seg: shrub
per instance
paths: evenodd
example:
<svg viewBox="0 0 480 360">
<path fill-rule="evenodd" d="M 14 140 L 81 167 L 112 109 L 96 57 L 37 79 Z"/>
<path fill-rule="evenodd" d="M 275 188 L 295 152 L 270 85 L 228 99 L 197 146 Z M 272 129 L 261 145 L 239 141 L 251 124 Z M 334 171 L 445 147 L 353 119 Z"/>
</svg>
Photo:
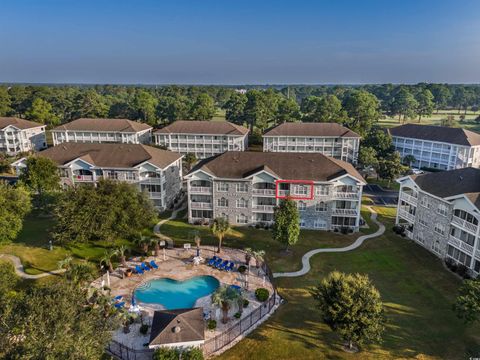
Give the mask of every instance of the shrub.
<svg viewBox="0 0 480 360">
<path fill-rule="evenodd" d="M 197 347 L 192 347 L 182 352 L 181 357 L 182 360 L 202 360 L 205 358 L 201 349 Z"/>
<path fill-rule="evenodd" d="M 240 319 L 241 315 L 241 314 L 242 313 L 238 312 L 234 314 L 234 316 L 236 319 Z"/>
<path fill-rule="evenodd" d="M 453 260 L 450 258 L 445 259 L 445 261 L 446 266 L 451 270 L 451 271 L 456 272 L 458 267 L 457 263 Z"/>
<path fill-rule="evenodd" d="M 210 330 L 212 330 L 216 329 L 217 325 L 217 324 L 216 320 L 211 319 L 209 320 L 208 320 L 207 324 L 207 328 Z"/>
<path fill-rule="evenodd" d="M 456 271 L 458 275 L 459 275 L 463 278 L 469 277 L 469 268 L 462 264 L 458 264 Z"/>
<path fill-rule="evenodd" d="M 178 349 L 174 348 L 169 348 L 161 347 L 157 349 L 156 349 L 153 355 L 152 360 L 178 360 L 180 356 Z"/>
<path fill-rule="evenodd" d="M 268 289 L 263 288 L 259 288 L 255 290 L 255 295 L 258 301 L 265 302 L 269 297 L 269 293 Z"/>
<path fill-rule="evenodd" d="M 243 307 L 245 308 L 248 307 L 250 302 L 248 301 L 250 300 L 244 299 L 243 303 Z"/>
<path fill-rule="evenodd" d="M 257 223 L 256 225 L 255 223 L 255 228 L 258 229 L 262 228 L 261 227 L 261 224 Z"/>
<path fill-rule="evenodd" d="M 334 232 L 338 232 L 339 231 L 338 228 L 334 228 Z"/>
<path fill-rule="evenodd" d="M 348 233 L 348 228 L 346 227 L 341 227 L 340 232 L 345 235 Z"/>
<path fill-rule="evenodd" d="M 146 335 L 148 331 L 149 327 L 147 324 L 142 324 L 140 327 L 139 332 L 144 335 Z"/>
<path fill-rule="evenodd" d="M 246 272 L 247 268 L 246 266 L 242 265 L 238 267 L 238 272 L 242 274 Z"/>
</svg>

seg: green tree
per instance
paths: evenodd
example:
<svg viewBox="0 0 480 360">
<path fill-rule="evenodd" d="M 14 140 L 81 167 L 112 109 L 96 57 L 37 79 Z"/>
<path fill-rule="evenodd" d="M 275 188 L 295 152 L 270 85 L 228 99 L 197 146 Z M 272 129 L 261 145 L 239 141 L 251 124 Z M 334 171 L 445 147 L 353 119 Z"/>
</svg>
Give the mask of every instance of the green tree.
<svg viewBox="0 0 480 360">
<path fill-rule="evenodd" d="M 200 93 L 197 97 L 192 105 L 191 113 L 191 117 L 196 120 L 208 120 L 212 119 L 216 112 L 215 103 L 212 97 L 205 93 Z"/>
<path fill-rule="evenodd" d="M 228 312 L 233 305 L 242 302 L 243 304 L 243 298 L 241 294 L 238 290 L 231 288 L 230 286 L 222 285 L 212 294 L 211 299 L 213 305 L 217 305 L 222 309 L 223 315 L 222 321 L 225 325 L 228 321 Z"/>
<path fill-rule="evenodd" d="M 269 122 L 273 120 L 274 114 L 273 110 L 269 106 L 269 102 L 266 97 L 265 92 L 258 90 L 251 90 L 246 93 L 247 98 L 247 102 L 245 106 L 244 116 L 249 125 L 251 134 L 255 126 L 261 131 L 265 130 L 269 126 Z"/>
<path fill-rule="evenodd" d="M 234 92 L 230 97 L 223 106 L 223 108 L 226 112 L 226 120 L 240 125 L 244 125 L 243 124 L 245 120 L 244 115 L 245 108 L 248 100 L 246 95 L 240 93 Z"/>
<path fill-rule="evenodd" d="M 9 114 L 12 110 L 11 105 L 11 101 L 10 96 L 6 88 L 2 86 L 0 88 L 0 116 L 5 116 Z"/>
<path fill-rule="evenodd" d="M 226 219 L 222 217 L 219 217 L 214 219 L 210 227 L 212 234 L 217 237 L 218 241 L 218 253 L 220 253 L 221 252 L 222 244 L 223 239 L 230 229 L 230 225 L 227 219 Z"/>
<path fill-rule="evenodd" d="M 379 177 L 388 181 L 388 187 L 390 184 L 390 182 L 394 180 L 407 170 L 407 169 L 402 163 L 400 154 L 397 152 L 395 152 L 386 158 L 382 158 L 379 162 L 377 170 L 377 173 Z"/>
<path fill-rule="evenodd" d="M 57 164 L 50 159 L 39 156 L 31 156 L 27 158 L 25 163 L 26 167 L 22 172 L 19 178 L 19 180 L 29 188 L 33 193 L 35 205 L 44 210 L 48 210 L 49 206 L 52 205 L 54 197 L 60 188 L 60 177 L 58 171 Z"/>
<path fill-rule="evenodd" d="M 369 132 L 375 122 L 377 122 L 380 116 L 380 104 L 376 96 L 363 90 L 350 92 L 343 102 L 343 107 L 347 114 L 348 118 L 345 124 L 352 130 L 364 136 Z"/>
<path fill-rule="evenodd" d="M 303 121 L 314 122 L 327 122 L 342 123 L 347 120 L 347 115 L 345 111 L 342 107 L 342 104 L 338 98 L 334 95 L 324 95 L 320 97 L 312 96 L 305 99 L 302 103 Z"/>
<path fill-rule="evenodd" d="M 377 152 L 376 151 L 373 147 L 366 146 L 362 146 L 359 151 L 359 155 L 358 159 L 359 163 L 365 167 L 370 167 L 377 168 L 378 164 Z"/>
<path fill-rule="evenodd" d="M 114 317 L 106 319 L 102 307 L 87 302 L 88 291 L 64 280 L 57 280 L 41 286 L 30 286 L 12 301 L 0 303 L 0 313 L 4 314 L 0 331 L 0 357 L 8 359 L 71 359 L 75 360 L 92 359 L 101 359 L 103 353 L 106 346 L 111 339 L 111 333 L 119 325 Z M 15 342 L 10 339 L 21 339 Z"/>
<path fill-rule="evenodd" d="M 98 93 L 93 89 L 87 89 L 87 90 L 80 92 L 73 101 L 73 105 L 72 118 L 103 118 L 107 116 L 109 109 L 108 105 L 107 105 L 103 96 Z"/>
<path fill-rule="evenodd" d="M 276 122 L 280 123 L 289 122 L 294 122 L 300 120 L 300 108 L 297 102 L 293 99 L 282 99 L 278 105 L 278 109 L 276 118 Z"/>
<path fill-rule="evenodd" d="M 375 149 L 379 158 L 385 158 L 391 155 L 394 151 L 393 140 L 390 134 L 382 128 L 378 126 L 374 126 L 364 139 L 362 142 L 362 147 L 369 147 Z"/>
<path fill-rule="evenodd" d="M 441 109 L 445 109 L 447 106 L 451 98 L 451 94 L 450 90 L 447 85 L 443 84 L 432 84 L 431 88 L 430 89 L 434 99 L 435 108 L 437 111 Z"/>
<path fill-rule="evenodd" d="M 187 153 L 183 159 L 186 165 L 188 171 L 190 171 L 192 167 L 197 161 L 197 159 L 194 153 Z"/>
<path fill-rule="evenodd" d="M 404 156 L 403 160 L 403 164 L 407 165 L 411 168 L 413 163 L 417 162 L 416 161 L 416 159 L 414 155 L 410 154 L 405 156 Z"/>
<path fill-rule="evenodd" d="M 434 97 L 430 90 L 426 89 L 421 90 L 418 94 L 417 92 L 416 99 L 417 103 L 418 103 L 416 111 L 419 117 L 419 123 L 421 120 L 422 116 L 428 116 L 432 114 L 434 109 Z"/>
<path fill-rule="evenodd" d="M 406 118 L 412 118 L 416 115 L 416 111 L 418 104 L 414 97 L 407 88 L 401 87 L 397 93 L 394 96 L 391 102 L 390 109 L 391 107 L 391 113 L 399 116 L 399 122 L 405 122 Z"/>
<path fill-rule="evenodd" d="M 300 233 L 300 219 L 296 204 L 293 200 L 287 198 L 281 202 L 279 206 L 274 209 L 274 223 L 272 231 L 273 239 L 286 245 L 286 251 L 290 245 L 294 245 L 298 240 Z"/>
<path fill-rule="evenodd" d="M 149 227 L 156 216 L 156 212 L 150 199 L 134 185 L 122 182 L 117 182 L 109 180 L 101 180 L 96 187 L 83 186 L 70 188 L 63 192 L 56 205 L 54 211 L 57 221 L 53 235 L 54 239 L 61 243 L 97 241 L 108 241 L 112 242 L 120 238 L 134 239 L 138 237 L 145 228 Z"/>
<path fill-rule="evenodd" d="M 104 254 L 100 260 L 100 266 L 105 266 L 108 272 L 112 273 L 114 271 L 112 262 L 114 257 L 115 259 L 118 255 L 118 251 L 115 249 L 107 249 L 109 250 L 105 250 Z"/>
<path fill-rule="evenodd" d="M 159 119 L 170 123 L 177 120 L 188 119 L 191 106 L 191 102 L 188 97 L 180 95 L 175 96 L 161 96 L 158 101 L 156 112 Z"/>
<path fill-rule="evenodd" d="M 323 317 L 324 321 L 331 329 L 339 334 L 343 340 L 347 342 L 349 350 L 353 348 L 354 344 L 359 345 L 369 342 L 380 342 L 385 328 L 384 308 L 381 299 L 380 294 L 371 282 L 367 275 L 355 274 L 346 274 L 335 271 L 331 273 L 316 286 L 311 292 L 312 296 L 317 302 L 317 307 L 320 311 Z"/>
<path fill-rule="evenodd" d="M 180 351 L 176 348 L 171 348 L 161 347 L 156 349 L 153 355 L 152 360 L 179 360 L 180 358 Z"/>
<path fill-rule="evenodd" d="M 466 324 L 470 324 L 479 321 L 480 317 L 480 279 L 468 279 L 464 280 L 458 291 L 458 295 L 453 306 L 453 308 L 459 318 L 463 320 Z"/>
<path fill-rule="evenodd" d="M 94 270 L 90 264 L 86 262 L 75 263 L 72 258 L 73 257 L 69 256 L 59 262 L 58 265 L 58 269 L 65 269 L 64 275 L 67 280 L 73 284 L 83 287 L 88 286 L 94 279 L 96 274 Z"/>
<path fill-rule="evenodd" d="M 182 360 L 204 360 L 204 356 L 202 351 L 200 348 L 196 347 L 192 347 L 183 351 L 181 356 Z"/>
<path fill-rule="evenodd" d="M 35 98 L 32 103 L 25 115 L 27 119 L 38 122 L 43 124 L 54 125 L 59 124 L 59 120 L 58 116 L 53 113 L 51 104 L 41 98 Z"/>
<path fill-rule="evenodd" d="M 137 118 L 143 122 L 147 123 L 151 125 L 155 125 L 157 120 L 156 117 L 156 108 L 159 101 L 151 94 L 145 90 L 140 90 L 136 92 L 133 102 L 133 107 L 137 114 Z"/>
<path fill-rule="evenodd" d="M 30 194 L 23 186 L 11 186 L 0 180 L 0 244 L 4 244 L 13 241 L 17 236 L 21 230 L 23 225 L 23 221 L 25 217 L 29 212 L 31 208 Z"/>
</svg>

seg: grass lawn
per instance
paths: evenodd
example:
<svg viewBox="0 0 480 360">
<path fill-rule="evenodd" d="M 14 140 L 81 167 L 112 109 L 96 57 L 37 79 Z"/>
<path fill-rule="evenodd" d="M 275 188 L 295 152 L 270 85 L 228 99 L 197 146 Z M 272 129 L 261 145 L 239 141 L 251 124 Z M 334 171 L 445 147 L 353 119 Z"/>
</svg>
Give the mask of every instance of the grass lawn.
<svg viewBox="0 0 480 360">
<path fill-rule="evenodd" d="M 381 237 L 367 241 L 362 247 L 352 252 L 335 254 L 318 254 L 311 259 L 312 269 L 305 277 L 278 279 L 276 284 L 280 293 L 287 301 L 269 320 L 237 345 L 222 355 L 220 359 L 321 359 L 325 358 L 334 359 L 410 358 L 427 359 L 462 359 L 477 355 L 480 351 L 479 326 L 465 327 L 455 316 L 451 310 L 451 305 L 460 281 L 444 269 L 439 259 L 411 241 L 395 236 L 390 230 L 394 220 L 395 209 L 376 207 L 382 221 L 387 225 L 388 231 Z M 360 354 L 347 354 L 342 349 L 342 342 L 322 321 L 309 294 L 308 289 L 333 270 L 367 273 L 379 290 L 385 303 L 388 320 L 387 329 L 382 345 L 368 346 Z M 271 264 L 274 271 L 279 270 L 274 260 Z"/>
<path fill-rule="evenodd" d="M 401 185 L 394 180 L 389 182 L 388 181 L 384 179 L 368 178 L 367 179 L 368 184 L 375 184 L 379 185 L 383 188 L 387 190 L 392 190 L 399 191 Z"/>
<path fill-rule="evenodd" d="M 420 123 L 418 122 L 418 118 L 412 119 L 408 119 L 405 123 L 410 123 L 428 125 L 441 125 L 441 120 L 446 119 L 448 115 L 453 115 L 455 120 L 457 121 L 457 126 L 467 129 L 475 131 L 480 131 L 480 124 L 474 121 L 478 115 L 468 111 L 466 116 L 465 114 L 465 121 L 461 123 L 459 122 L 461 114 L 463 116 L 463 112 L 459 115 L 457 111 L 440 111 L 439 114 L 435 113 L 428 117 L 423 117 Z M 379 120 L 378 124 L 383 127 L 388 127 L 386 128 L 402 125 L 398 120 L 398 116 L 396 117 L 388 117 Z"/>
</svg>

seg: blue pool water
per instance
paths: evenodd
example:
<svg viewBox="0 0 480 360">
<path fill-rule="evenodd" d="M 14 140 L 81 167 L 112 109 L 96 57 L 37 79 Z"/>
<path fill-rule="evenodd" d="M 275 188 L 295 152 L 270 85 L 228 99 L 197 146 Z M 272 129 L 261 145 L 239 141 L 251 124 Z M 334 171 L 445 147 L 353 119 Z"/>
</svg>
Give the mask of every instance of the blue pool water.
<svg viewBox="0 0 480 360">
<path fill-rule="evenodd" d="M 167 309 L 174 309 L 189 308 L 193 307 L 197 299 L 208 295 L 212 293 L 218 288 L 220 284 L 218 280 L 211 276 L 197 276 L 184 281 L 179 281 L 167 278 L 162 278 L 151 280 L 136 289 L 134 295 L 136 300 L 143 303 L 157 304 L 161 304 Z"/>
</svg>

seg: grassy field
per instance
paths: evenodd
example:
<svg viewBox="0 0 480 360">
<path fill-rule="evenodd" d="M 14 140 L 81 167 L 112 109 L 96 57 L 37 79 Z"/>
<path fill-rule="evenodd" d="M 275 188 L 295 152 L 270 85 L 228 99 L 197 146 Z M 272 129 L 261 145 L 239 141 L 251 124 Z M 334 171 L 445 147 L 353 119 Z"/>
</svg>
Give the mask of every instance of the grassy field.
<svg viewBox="0 0 480 360">
<path fill-rule="evenodd" d="M 446 119 L 448 115 L 452 115 L 456 121 L 456 126 L 475 131 L 480 131 L 480 124 L 474 121 L 478 115 L 478 113 L 467 112 L 464 122 L 460 122 L 460 115 L 464 115 L 463 112 L 459 115 L 457 111 L 447 110 L 443 110 L 438 113 L 435 113 L 430 116 L 422 118 L 419 123 L 418 118 L 412 119 L 408 119 L 405 123 L 410 123 L 428 125 L 441 125 L 441 120 Z M 396 126 L 403 124 L 399 122 L 398 117 L 388 117 L 388 116 L 383 119 L 379 120 L 378 124 L 383 127 L 388 128 Z"/>
<path fill-rule="evenodd" d="M 440 261 L 427 251 L 412 242 L 395 236 L 389 229 L 384 236 L 368 241 L 358 250 L 349 253 L 329 254 L 319 254 L 312 258 L 312 270 L 305 277 L 279 279 L 275 282 L 281 294 L 287 301 L 266 323 L 233 348 L 222 355 L 221 359 L 343 359 L 384 359 L 403 358 L 432 359 L 464 359 L 479 353 L 480 345 L 479 327 L 465 327 L 455 316 L 451 310 L 451 305 L 460 281 L 444 269 Z M 343 351 L 340 339 L 323 324 L 308 290 L 332 270 L 367 273 L 381 293 L 386 307 L 388 322 L 384 342 L 380 345 L 365 347 L 360 354 L 348 354 Z M 377 208 L 383 222 L 392 226 L 395 209 Z M 274 271 L 280 270 L 274 260 L 271 264 Z"/>
</svg>

